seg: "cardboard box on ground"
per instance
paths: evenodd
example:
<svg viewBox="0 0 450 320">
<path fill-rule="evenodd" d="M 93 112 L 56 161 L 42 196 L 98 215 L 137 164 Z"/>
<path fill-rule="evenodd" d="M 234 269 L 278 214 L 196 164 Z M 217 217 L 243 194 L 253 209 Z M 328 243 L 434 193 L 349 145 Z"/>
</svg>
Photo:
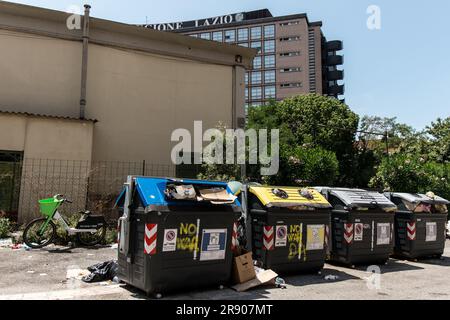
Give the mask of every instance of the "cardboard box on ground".
<svg viewBox="0 0 450 320">
<path fill-rule="evenodd" d="M 239 247 L 233 260 L 233 281 L 237 284 L 231 288 L 239 292 L 243 292 L 256 287 L 263 285 L 271 284 L 275 285 L 275 279 L 279 276 L 271 270 L 265 270 L 258 268 L 254 266 L 252 257 L 252 253 L 245 250 Z"/>
</svg>

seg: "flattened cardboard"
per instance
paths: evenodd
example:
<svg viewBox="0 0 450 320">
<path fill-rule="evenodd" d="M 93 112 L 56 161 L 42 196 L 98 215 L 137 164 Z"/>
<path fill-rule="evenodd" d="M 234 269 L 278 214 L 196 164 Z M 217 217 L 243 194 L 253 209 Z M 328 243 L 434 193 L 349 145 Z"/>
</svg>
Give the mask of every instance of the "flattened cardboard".
<svg viewBox="0 0 450 320">
<path fill-rule="evenodd" d="M 273 283 L 278 276 L 278 274 L 271 270 L 267 270 L 260 272 L 257 274 L 255 279 L 249 281 L 242 284 L 239 284 L 232 287 L 235 290 L 239 292 L 243 292 L 248 290 L 259 286 L 271 283 Z"/>
</svg>

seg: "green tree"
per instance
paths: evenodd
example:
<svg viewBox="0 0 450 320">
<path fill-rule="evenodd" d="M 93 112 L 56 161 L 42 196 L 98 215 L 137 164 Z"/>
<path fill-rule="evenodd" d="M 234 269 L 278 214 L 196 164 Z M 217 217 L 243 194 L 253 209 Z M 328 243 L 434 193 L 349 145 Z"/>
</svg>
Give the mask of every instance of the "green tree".
<svg viewBox="0 0 450 320">
<path fill-rule="evenodd" d="M 450 117 L 443 120 L 439 118 L 429 126 L 427 126 L 425 132 L 429 137 L 429 158 L 438 162 L 446 163 L 450 162 Z"/>
<path fill-rule="evenodd" d="M 279 175 L 264 177 L 263 182 L 274 185 L 296 186 L 327 185 L 333 185 L 336 181 L 339 175 L 339 164 L 337 159 L 335 153 L 323 149 L 319 147 L 296 147 L 289 150 L 285 149 L 281 152 L 280 159 L 280 168 Z"/>
<path fill-rule="evenodd" d="M 424 193 L 432 191 L 441 196 L 446 198 L 450 198 L 450 165 L 438 163 L 431 161 L 426 161 L 426 159 L 420 156 L 412 154 L 397 153 L 388 158 L 383 159 L 375 175 L 370 182 L 370 186 L 377 188 L 400 192 L 418 193 Z"/>
<path fill-rule="evenodd" d="M 338 182 L 342 185 L 352 185 L 354 181 L 354 146 L 359 117 L 346 105 L 334 98 L 312 94 L 289 98 L 277 103 L 272 103 L 267 106 L 251 108 L 249 114 L 249 128 L 280 128 L 280 153 L 288 156 L 294 156 L 291 151 L 297 147 L 312 148 L 319 148 L 330 151 L 335 154 L 339 163 L 339 170 L 341 174 Z M 280 170 L 286 170 L 285 166 L 281 166 Z M 281 177 L 286 173 L 280 172 Z"/>
</svg>

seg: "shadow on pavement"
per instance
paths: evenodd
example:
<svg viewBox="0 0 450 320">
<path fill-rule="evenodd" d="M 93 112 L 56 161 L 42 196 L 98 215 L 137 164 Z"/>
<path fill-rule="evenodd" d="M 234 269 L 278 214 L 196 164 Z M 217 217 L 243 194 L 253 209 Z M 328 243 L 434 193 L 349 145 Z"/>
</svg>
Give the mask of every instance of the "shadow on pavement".
<svg viewBox="0 0 450 320">
<path fill-rule="evenodd" d="M 97 245 L 92 247 L 76 246 L 59 246 L 57 247 L 43 248 L 39 250 L 45 251 L 49 253 L 72 253 L 74 249 L 75 250 L 77 249 L 81 249 L 89 251 L 96 251 L 102 249 L 109 248 L 112 246 L 108 245 Z"/>
<path fill-rule="evenodd" d="M 381 271 L 382 274 L 389 273 L 405 271 L 423 270 L 424 268 L 406 263 L 407 261 L 400 260 L 394 259 L 390 259 L 386 265 L 376 265 L 380 267 Z M 368 272 L 367 269 L 370 265 L 360 265 L 355 268 L 355 270 L 363 271 L 364 272 Z"/>
<path fill-rule="evenodd" d="M 169 293 L 163 296 L 162 299 L 167 300 L 238 300 L 246 300 L 268 298 L 270 293 L 263 286 L 244 292 L 239 292 L 227 287 L 221 290 L 216 290 L 209 288 L 190 291 L 182 292 Z M 142 291 L 129 285 L 124 284 L 120 287 L 130 292 L 132 299 L 145 300 L 158 300 L 154 297 L 148 296 Z M 272 289 L 275 287 L 271 285 L 266 287 Z"/>
<path fill-rule="evenodd" d="M 325 283 L 331 283 L 360 279 L 360 278 L 349 274 L 343 271 L 338 270 L 334 269 L 324 268 L 321 272 L 321 274 L 307 274 L 299 275 L 284 277 L 286 284 L 296 286 L 304 286 Z M 329 280 L 326 279 L 327 276 L 335 276 L 334 280 L 333 277 Z"/>
<path fill-rule="evenodd" d="M 443 257 L 440 259 L 435 259 L 437 258 L 429 259 L 418 259 L 417 263 L 430 265 L 443 266 L 450 266 L 450 257 Z"/>
</svg>

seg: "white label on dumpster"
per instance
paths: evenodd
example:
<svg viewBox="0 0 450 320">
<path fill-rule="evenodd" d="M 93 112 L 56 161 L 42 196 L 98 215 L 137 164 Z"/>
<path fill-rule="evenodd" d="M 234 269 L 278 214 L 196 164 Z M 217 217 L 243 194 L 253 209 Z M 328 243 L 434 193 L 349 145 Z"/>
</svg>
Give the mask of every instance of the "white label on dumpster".
<svg viewBox="0 0 450 320">
<path fill-rule="evenodd" d="M 225 260 L 226 251 L 227 233 L 227 229 L 204 229 L 202 233 L 202 241 L 201 246 L 200 261 L 219 260 Z"/>
<path fill-rule="evenodd" d="M 325 225 L 307 225 L 307 246 L 306 250 L 323 250 L 324 248 L 325 234 Z"/>
<path fill-rule="evenodd" d="M 275 247 L 286 247 L 287 245 L 287 227 L 286 225 L 276 226 L 276 236 Z"/>
<path fill-rule="evenodd" d="M 390 235 L 391 232 L 390 227 L 390 223 L 378 223 L 377 226 L 377 240 L 376 244 L 379 245 L 389 245 L 390 243 L 391 236 Z"/>
<path fill-rule="evenodd" d="M 355 226 L 354 241 L 363 241 L 363 236 L 364 224 L 362 223 L 356 223 Z"/>
<path fill-rule="evenodd" d="M 163 252 L 171 252 L 176 251 L 177 234 L 178 230 L 176 229 L 165 229 L 164 233 Z"/>
<path fill-rule="evenodd" d="M 437 240 L 437 223 L 435 222 L 427 222 L 426 225 L 426 242 L 433 242 Z"/>
</svg>

